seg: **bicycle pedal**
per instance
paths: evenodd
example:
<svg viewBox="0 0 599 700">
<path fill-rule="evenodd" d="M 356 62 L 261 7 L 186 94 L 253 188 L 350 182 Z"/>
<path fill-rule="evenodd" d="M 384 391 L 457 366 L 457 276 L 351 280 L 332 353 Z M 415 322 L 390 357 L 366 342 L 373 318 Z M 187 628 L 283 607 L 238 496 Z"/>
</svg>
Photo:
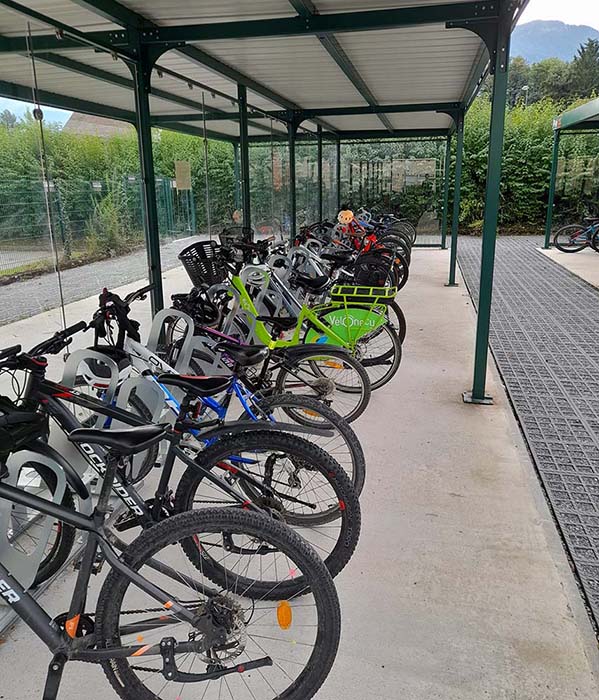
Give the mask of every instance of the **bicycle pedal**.
<svg viewBox="0 0 599 700">
<path fill-rule="evenodd" d="M 114 525 L 114 529 L 118 532 L 124 532 L 139 526 L 139 520 L 137 515 L 127 512 L 117 519 Z"/>
</svg>

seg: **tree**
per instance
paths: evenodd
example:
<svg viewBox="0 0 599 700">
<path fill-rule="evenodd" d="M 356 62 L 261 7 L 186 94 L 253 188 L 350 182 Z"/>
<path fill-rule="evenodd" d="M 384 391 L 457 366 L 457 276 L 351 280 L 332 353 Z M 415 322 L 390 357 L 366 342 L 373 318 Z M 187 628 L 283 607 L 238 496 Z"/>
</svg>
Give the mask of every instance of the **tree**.
<svg viewBox="0 0 599 700">
<path fill-rule="evenodd" d="M 10 112 L 7 108 L 0 113 L 0 124 L 8 128 L 11 128 L 15 126 L 17 122 L 17 116 Z"/>
<path fill-rule="evenodd" d="M 550 98 L 555 101 L 570 100 L 573 96 L 572 88 L 570 78 L 570 64 L 558 58 L 548 58 L 533 64 L 530 71 L 530 83 L 531 85 L 529 99 L 530 102 L 536 102 L 545 98 Z"/>
<path fill-rule="evenodd" d="M 591 97 L 593 93 L 599 91 L 599 40 L 595 39 L 589 39 L 585 44 L 581 45 L 571 65 L 570 79 L 574 93 L 577 97 L 587 98 Z"/>
<path fill-rule="evenodd" d="M 525 59 L 520 56 L 516 56 L 511 60 L 509 72 L 508 97 L 509 106 L 515 106 L 524 95 L 523 88 L 528 85 L 530 91 L 531 75 L 531 68 Z"/>
</svg>

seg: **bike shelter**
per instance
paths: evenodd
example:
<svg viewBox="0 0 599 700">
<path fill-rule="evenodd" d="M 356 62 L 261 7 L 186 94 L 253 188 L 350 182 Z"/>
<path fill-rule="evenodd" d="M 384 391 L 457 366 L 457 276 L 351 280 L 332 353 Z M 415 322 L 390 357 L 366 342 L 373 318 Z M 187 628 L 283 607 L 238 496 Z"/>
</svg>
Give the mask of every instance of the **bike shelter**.
<svg viewBox="0 0 599 700">
<path fill-rule="evenodd" d="M 556 219 L 560 218 L 560 209 L 564 210 L 562 216 L 567 216 L 571 219 L 560 219 L 559 224 L 578 222 L 586 212 L 575 211 L 568 207 L 569 199 L 579 200 L 586 198 L 589 203 L 596 206 L 599 189 L 597 185 L 599 178 L 599 97 L 565 112 L 553 120 L 553 145 L 549 189 L 549 196 L 546 217 L 544 248 L 548 249 L 551 244 L 551 236 Z M 564 136 L 570 137 L 564 142 Z"/>
<path fill-rule="evenodd" d="M 156 351 L 165 321 L 177 313 L 164 309 L 160 200 L 162 183 L 155 173 L 156 143 L 152 129 L 190 134 L 204 139 L 204 229 L 212 235 L 220 215 L 211 208 L 209 138 L 230 144 L 235 158 L 231 186 L 240 224 L 293 237 L 303 218 L 332 216 L 341 204 L 343 189 L 354 196 L 381 193 L 397 177 L 394 163 L 382 159 L 358 165 L 343 160 L 345 148 L 367 142 L 389 144 L 417 140 L 435 144 L 434 182 L 441 223 L 440 248 L 445 248 L 450 234 L 449 286 L 455 286 L 465 115 L 488 73 L 493 76 L 492 103 L 477 327 L 472 388 L 463 399 L 473 403 L 489 403 L 485 390 L 510 41 L 510 33 L 528 0 L 461 1 L 455 2 L 386 0 L 374 11 L 368 3 L 339 0 L 269 0 L 259 8 L 234 0 L 199 3 L 192 9 L 182 0 L 160 3 L 153 0 L 61 0 L 51 6 L 41 0 L 0 0 L 0 96 L 33 103 L 43 145 L 44 118 L 41 106 L 74 111 L 126 123 L 137 132 L 139 172 L 135 185 L 141 207 L 154 321 L 147 346 Z M 55 196 L 52 174 L 43 146 L 40 151 L 44 198 L 64 321 L 65 292 L 61 282 L 57 240 L 67 243 L 55 216 L 60 198 Z M 142 392 L 156 416 L 162 396 L 133 378 L 119 393 L 119 406 L 133 390 Z M 63 382 L 72 387 L 81 362 L 99 359 L 91 350 L 73 352 L 65 367 Z M 189 332 L 175 369 L 187 368 L 195 341 Z M 117 387 L 118 366 L 109 366 L 109 393 Z M 23 564 L 25 579 L 32 570 Z"/>
</svg>

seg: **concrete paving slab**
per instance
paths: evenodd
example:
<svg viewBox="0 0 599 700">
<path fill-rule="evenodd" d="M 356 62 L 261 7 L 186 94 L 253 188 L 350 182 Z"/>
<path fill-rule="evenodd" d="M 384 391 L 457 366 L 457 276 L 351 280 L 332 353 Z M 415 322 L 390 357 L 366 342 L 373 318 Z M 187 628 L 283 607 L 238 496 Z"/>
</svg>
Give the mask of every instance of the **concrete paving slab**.
<svg viewBox="0 0 599 700">
<path fill-rule="evenodd" d="M 363 533 L 356 555 L 337 580 L 345 625 L 340 652 L 331 676 L 317 697 L 323 700 L 482 700 L 566 700 L 598 698 L 597 648 L 592 629 L 504 392 L 492 367 L 489 387 L 496 404 L 486 407 L 462 404 L 461 395 L 471 382 L 475 318 L 463 281 L 458 288 L 444 288 L 449 255 L 444 251 L 415 251 L 409 283 L 400 296 L 409 324 L 402 367 L 390 385 L 374 393 L 370 408 L 355 426 L 364 446 L 368 464 L 367 482 L 362 499 Z M 33 700 L 40 695 L 47 662 L 45 649 L 21 623 L 0 647 L 0 696 L 5 700 Z M 89 665 L 73 665 L 66 670 L 61 698 L 107 700 L 114 697 L 100 670 Z M 52 319 L 30 319 L 0 329 L 0 340 L 47 332 Z M 57 614 L 65 609 L 73 577 L 66 573 L 46 596 L 46 604 Z M 188 286 L 179 270 L 165 273 L 167 289 L 180 291 Z M 67 310 L 69 323 L 94 306 L 88 301 Z"/>
<path fill-rule="evenodd" d="M 541 253 L 595 287 L 599 287 L 599 255 L 591 247 L 576 253 L 565 253 L 555 248 L 546 249 L 538 248 Z"/>
</svg>

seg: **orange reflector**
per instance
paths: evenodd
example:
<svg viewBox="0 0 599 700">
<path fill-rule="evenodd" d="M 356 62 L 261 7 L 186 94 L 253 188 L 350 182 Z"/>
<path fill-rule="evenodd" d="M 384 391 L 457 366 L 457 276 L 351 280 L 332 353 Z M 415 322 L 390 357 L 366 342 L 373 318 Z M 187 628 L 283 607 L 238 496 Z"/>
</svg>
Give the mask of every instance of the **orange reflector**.
<svg viewBox="0 0 599 700">
<path fill-rule="evenodd" d="M 278 606 L 277 611 L 277 617 L 278 623 L 281 629 L 286 630 L 290 628 L 292 624 L 292 620 L 293 616 L 292 609 L 288 601 L 281 601 Z"/>
<path fill-rule="evenodd" d="M 77 633 L 80 618 L 79 614 L 66 621 L 65 625 L 65 629 L 67 633 L 70 638 L 75 638 Z"/>
<path fill-rule="evenodd" d="M 303 409 L 303 413 L 310 416 L 318 417 L 319 414 L 316 412 L 311 410 L 305 409 Z"/>
<path fill-rule="evenodd" d="M 337 369 L 343 369 L 343 364 L 335 362 L 331 360 L 329 360 L 324 362 L 325 366 Z"/>
</svg>

